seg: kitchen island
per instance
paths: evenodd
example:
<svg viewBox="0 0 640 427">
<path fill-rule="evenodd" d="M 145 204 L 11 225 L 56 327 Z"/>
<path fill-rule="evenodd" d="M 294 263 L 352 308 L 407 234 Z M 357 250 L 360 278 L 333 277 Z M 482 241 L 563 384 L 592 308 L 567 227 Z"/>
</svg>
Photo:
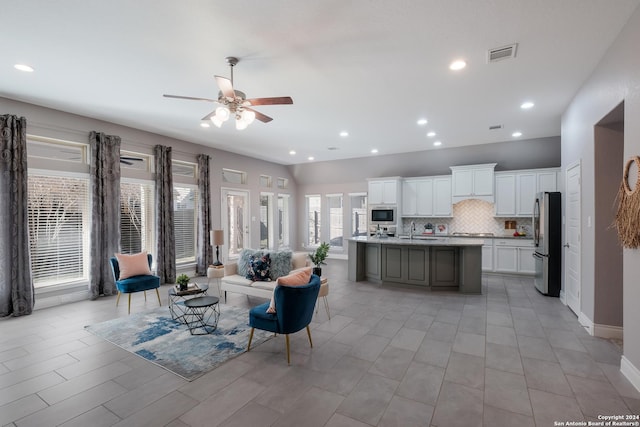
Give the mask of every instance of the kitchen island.
<svg viewBox="0 0 640 427">
<path fill-rule="evenodd" d="M 457 290 L 462 293 L 481 294 L 482 254 L 483 239 L 429 237 L 417 236 L 413 238 L 379 237 L 361 237 L 348 238 L 348 280 L 353 281 L 367 280 L 375 283 L 411 285 L 433 290 Z"/>
</svg>

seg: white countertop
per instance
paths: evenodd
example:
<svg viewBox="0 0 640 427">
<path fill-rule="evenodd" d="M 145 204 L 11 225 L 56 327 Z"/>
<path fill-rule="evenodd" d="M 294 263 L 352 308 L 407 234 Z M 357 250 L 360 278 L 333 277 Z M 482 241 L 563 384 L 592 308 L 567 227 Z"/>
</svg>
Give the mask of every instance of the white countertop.
<svg viewBox="0 0 640 427">
<path fill-rule="evenodd" d="M 393 237 L 374 237 L 361 236 L 349 238 L 348 240 L 357 242 L 378 244 L 399 245 L 433 246 L 483 246 L 483 239 L 473 238 L 467 238 L 439 236 L 417 236 L 413 239 Z"/>
</svg>

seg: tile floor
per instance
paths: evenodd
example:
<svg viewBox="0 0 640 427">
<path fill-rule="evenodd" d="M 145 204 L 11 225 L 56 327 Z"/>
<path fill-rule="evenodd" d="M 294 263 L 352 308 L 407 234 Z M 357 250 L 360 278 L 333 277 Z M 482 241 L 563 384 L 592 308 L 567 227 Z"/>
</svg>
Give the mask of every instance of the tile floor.
<svg viewBox="0 0 640 427">
<path fill-rule="evenodd" d="M 313 349 L 309 348 L 305 331 L 292 336 L 292 366 L 285 364 L 284 337 L 278 337 L 230 361 L 191 383 L 86 332 L 83 326 L 126 314 L 126 302 L 116 309 L 114 297 L 37 310 L 30 316 L 0 320 L 0 426 L 94 426 L 243 426 L 439 426 L 553 426 L 555 421 L 597 420 L 598 415 L 640 414 L 640 395 L 619 372 L 620 350 L 614 343 L 589 336 L 578 323 L 576 317 L 556 299 L 538 295 L 529 278 L 484 276 L 483 295 L 473 296 L 384 287 L 365 282 L 351 283 L 346 280 L 346 261 L 332 260 L 323 270 L 330 279 L 330 321 L 321 307 L 312 324 Z M 263 301 L 231 293 L 228 303 L 246 308 Z M 141 295 L 134 295 L 133 312 L 157 306 L 154 295 L 145 303 Z M 166 285 L 161 291 L 166 305 Z"/>
</svg>

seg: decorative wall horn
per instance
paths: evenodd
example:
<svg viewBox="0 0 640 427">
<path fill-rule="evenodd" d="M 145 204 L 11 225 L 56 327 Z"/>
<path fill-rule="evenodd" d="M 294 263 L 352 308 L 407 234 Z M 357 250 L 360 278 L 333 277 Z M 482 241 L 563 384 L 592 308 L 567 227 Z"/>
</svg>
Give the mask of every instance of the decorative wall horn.
<svg viewBox="0 0 640 427">
<path fill-rule="evenodd" d="M 619 240 L 625 248 L 630 248 L 635 249 L 640 247 L 640 157 L 634 156 L 626 162 L 624 169 L 623 177 L 617 197 L 618 201 L 618 208 L 614 224 L 617 230 Z M 629 169 L 634 162 L 637 170 L 637 177 L 635 185 L 632 189 L 629 185 Z"/>
</svg>

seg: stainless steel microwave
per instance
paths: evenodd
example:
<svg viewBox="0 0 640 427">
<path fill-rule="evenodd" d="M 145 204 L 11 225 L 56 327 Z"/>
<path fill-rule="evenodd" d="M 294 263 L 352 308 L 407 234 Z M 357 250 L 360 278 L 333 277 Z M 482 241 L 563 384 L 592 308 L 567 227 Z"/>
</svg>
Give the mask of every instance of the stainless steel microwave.
<svg viewBox="0 0 640 427">
<path fill-rule="evenodd" d="M 396 223 L 397 217 L 397 210 L 395 206 L 381 206 L 377 207 L 370 207 L 369 212 L 369 224 L 387 225 L 391 225 Z"/>
</svg>

